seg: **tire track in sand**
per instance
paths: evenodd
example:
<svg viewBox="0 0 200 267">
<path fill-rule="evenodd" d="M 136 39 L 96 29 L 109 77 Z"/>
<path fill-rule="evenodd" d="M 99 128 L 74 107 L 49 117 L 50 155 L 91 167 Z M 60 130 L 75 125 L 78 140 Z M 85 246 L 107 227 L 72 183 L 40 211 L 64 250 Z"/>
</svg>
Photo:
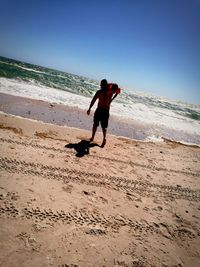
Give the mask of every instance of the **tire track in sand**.
<svg viewBox="0 0 200 267">
<path fill-rule="evenodd" d="M 141 221 L 135 221 L 128 218 L 124 216 L 116 215 L 118 216 L 105 216 L 99 213 L 91 213 L 85 209 L 79 210 L 75 210 L 68 212 L 61 210 L 43 209 L 40 207 L 32 208 L 30 207 L 20 208 L 14 205 L 14 201 L 10 201 L 4 204 L 4 197 L 0 193 L 0 218 L 6 218 L 15 219 L 28 220 L 32 221 L 36 223 L 45 222 L 52 224 L 60 223 L 65 224 L 74 224 L 80 227 L 85 226 L 92 228 L 86 231 L 87 234 L 98 235 L 102 235 L 107 234 L 107 230 L 108 231 L 118 232 L 121 227 L 127 227 L 136 234 L 163 234 L 163 227 L 167 232 L 169 238 L 186 238 L 193 239 L 197 237 L 198 233 L 191 229 L 180 227 L 174 227 L 169 230 L 169 226 L 162 223 L 149 223 L 143 220 Z"/>
<path fill-rule="evenodd" d="M 118 177 L 88 172 L 80 171 L 73 169 L 64 168 L 56 167 L 30 162 L 22 161 L 5 157 L 6 158 L 0 158 L 0 170 L 4 170 L 10 173 L 16 173 L 35 176 L 61 181 L 65 183 L 72 182 L 85 184 L 93 186 L 105 187 L 110 189 L 117 190 L 125 191 L 127 194 L 136 193 L 140 194 L 140 196 L 145 196 L 150 197 L 154 196 L 169 197 L 173 199 L 185 199 L 191 201 L 200 201 L 200 190 L 193 190 L 189 188 L 185 188 L 180 186 L 171 186 L 155 184 L 150 182 L 146 183 L 134 180 L 127 179 L 122 177 Z"/>
<path fill-rule="evenodd" d="M 134 166 L 145 168 L 155 171 L 162 171 L 176 173 L 182 174 L 199 177 L 200 175 L 200 173 L 196 172 L 192 172 L 177 170 L 169 169 L 161 167 L 157 167 L 150 165 L 142 164 L 130 161 L 124 161 L 119 159 L 115 159 L 107 157 L 95 155 L 88 154 L 87 157 L 91 157 L 93 158 L 102 160 L 102 159 L 107 161 L 116 162 L 129 165 Z M 11 139 L 1 138 L 0 137 L 0 141 L 3 142 L 25 146 L 27 147 L 30 146 L 34 148 L 42 149 L 47 151 L 51 151 L 68 154 L 74 155 L 75 154 L 71 151 L 68 151 L 65 149 L 56 148 L 38 144 L 32 142 L 20 141 Z"/>
</svg>

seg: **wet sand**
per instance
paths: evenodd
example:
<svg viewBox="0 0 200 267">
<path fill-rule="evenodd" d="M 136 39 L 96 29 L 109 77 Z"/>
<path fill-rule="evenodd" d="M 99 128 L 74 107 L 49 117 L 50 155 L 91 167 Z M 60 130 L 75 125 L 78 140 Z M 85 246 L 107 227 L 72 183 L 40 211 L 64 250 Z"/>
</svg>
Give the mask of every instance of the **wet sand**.
<svg viewBox="0 0 200 267">
<path fill-rule="evenodd" d="M 63 126 L 73 127 L 87 130 L 91 130 L 93 122 L 93 115 L 95 108 L 94 106 L 91 113 L 89 117 L 86 113 L 87 110 L 83 110 L 77 107 L 72 107 L 61 104 L 54 104 L 39 100 L 27 98 L 16 96 L 0 93 L 0 110 L 7 113 L 23 117 Z M 145 131 L 148 131 L 148 127 L 145 128 L 143 124 L 126 119 L 120 119 L 115 116 L 114 117 L 111 113 L 109 121 L 109 133 L 115 135 L 128 137 L 134 139 L 141 140 L 146 137 Z M 88 99 L 88 108 L 91 100 L 92 99 Z M 101 131 L 100 127 L 98 130 Z"/>
</svg>

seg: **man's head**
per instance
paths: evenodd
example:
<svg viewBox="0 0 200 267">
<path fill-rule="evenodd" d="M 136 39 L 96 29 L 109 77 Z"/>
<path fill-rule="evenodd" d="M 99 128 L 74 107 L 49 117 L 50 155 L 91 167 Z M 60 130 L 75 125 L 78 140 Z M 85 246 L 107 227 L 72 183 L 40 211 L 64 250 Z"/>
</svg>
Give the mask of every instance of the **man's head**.
<svg viewBox="0 0 200 267">
<path fill-rule="evenodd" d="M 121 90 L 118 86 L 117 84 L 112 84 L 112 87 L 111 88 L 114 93 L 119 94 L 120 94 Z"/>
<path fill-rule="evenodd" d="M 115 91 L 118 89 L 118 85 L 116 84 L 112 84 L 112 90 Z"/>
<path fill-rule="evenodd" d="M 105 79 L 101 80 L 101 84 L 100 82 L 101 89 L 106 89 L 107 87 L 108 82 L 106 81 L 108 80 Z"/>
</svg>

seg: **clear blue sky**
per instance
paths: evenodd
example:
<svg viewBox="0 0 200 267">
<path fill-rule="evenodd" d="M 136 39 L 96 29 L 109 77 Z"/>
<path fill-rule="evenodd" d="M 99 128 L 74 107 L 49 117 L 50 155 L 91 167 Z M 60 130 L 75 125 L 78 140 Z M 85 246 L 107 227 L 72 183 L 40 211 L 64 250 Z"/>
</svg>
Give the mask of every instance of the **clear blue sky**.
<svg viewBox="0 0 200 267">
<path fill-rule="evenodd" d="M 98 79 L 106 78 L 110 81 L 115 81 L 125 88 L 133 88 L 163 96 L 195 103 L 200 103 L 200 0 L 115 0 L 81 0 L 0 0 L 0 55 L 26 61 L 32 63 Z"/>
</svg>

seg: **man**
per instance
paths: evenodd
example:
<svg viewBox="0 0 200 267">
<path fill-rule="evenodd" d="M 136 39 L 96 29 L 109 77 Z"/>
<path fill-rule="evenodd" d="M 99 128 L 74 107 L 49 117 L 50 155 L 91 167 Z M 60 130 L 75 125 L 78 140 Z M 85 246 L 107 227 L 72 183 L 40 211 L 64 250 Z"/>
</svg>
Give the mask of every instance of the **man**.
<svg viewBox="0 0 200 267">
<path fill-rule="evenodd" d="M 98 126 L 100 121 L 102 129 L 103 135 L 103 139 L 101 147 L 104 147 L 106 143 L 106 136 L 108 124 L 109 114 L 110 105 L 116 96 L 120 93 L 120 89 L 117 84 L 108 84 L 106 79 L 101 80 L 101 89 L 97 91 L 92 100 L 88 110 L 87 112 L 88 116 L 92 107 L 97 99 L 98 99 L 98 105 L 96 110 L 94 114 L 94 118 L 93 120 L 94 122 L 92 132 L 92 136 L 90 140 L 91 141 L 93 141 Z"/>
</svg>

